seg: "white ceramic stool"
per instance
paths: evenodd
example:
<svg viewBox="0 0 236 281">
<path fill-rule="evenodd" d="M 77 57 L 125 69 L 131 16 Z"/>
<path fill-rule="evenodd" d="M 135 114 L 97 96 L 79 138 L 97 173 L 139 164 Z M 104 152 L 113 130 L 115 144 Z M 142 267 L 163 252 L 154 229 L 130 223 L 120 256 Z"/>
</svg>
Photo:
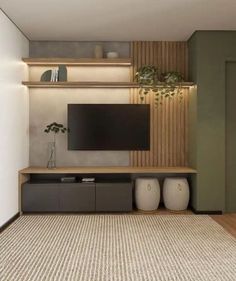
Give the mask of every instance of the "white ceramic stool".
<svg viewBox="0 0 236 281">
<path fill-rule="evenodd" d="M 185 210 L 187 208 L 189 201 L 190 194 L 189 190 L 189 186 L 186 178 L 167 178 L 164 180 L 163 191 L 163 198 L 165 207 L 170 210 L 177 211 Z"/>
<path fill-rule="evenodd" d="M 160 199 L 160 186 L 158 180 L 155 178 L 138 178 L 137 180 L 136 178 L 135 189 L 135 197 L 136 207 L 141 210 L 146 211 L 153 211 L 157 209 L 159 205 Z"/>
</svg>

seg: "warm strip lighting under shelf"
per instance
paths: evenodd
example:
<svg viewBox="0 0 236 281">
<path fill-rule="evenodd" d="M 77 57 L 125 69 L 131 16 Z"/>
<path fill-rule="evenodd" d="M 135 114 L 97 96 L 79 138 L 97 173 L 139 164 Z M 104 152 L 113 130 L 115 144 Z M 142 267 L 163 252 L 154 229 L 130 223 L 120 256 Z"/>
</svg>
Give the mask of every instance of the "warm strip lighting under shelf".
<svg viewBox="0 0 236 281">
<path fill-rule="evenodd" d="M 93 58 L 95 59 L 89 58 L 91 59 L 81 58 L 76 59 L 68 58 L 23 58 L 22 60 L 30 66 L 56 66 L 60 65 L 75 66 L 131 66 L 131 59 L 129 58 L 105 59 L 107 58 L 97 59 Z"/>
</svg>

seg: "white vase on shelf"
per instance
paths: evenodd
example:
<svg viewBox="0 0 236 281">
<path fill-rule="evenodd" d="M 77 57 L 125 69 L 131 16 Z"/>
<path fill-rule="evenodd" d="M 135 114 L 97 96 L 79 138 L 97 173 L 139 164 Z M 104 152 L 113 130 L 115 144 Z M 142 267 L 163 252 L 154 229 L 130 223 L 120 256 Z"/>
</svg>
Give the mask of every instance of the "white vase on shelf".
<svg viewBox="0 0 236 281">
<path fill-rule="evenodd" d="M 97 59 L 103 58 L 103 47 L 100 45 L 95 45 L 94 50 L 94 57 Z"/>
<path fill-rule="evenodd" d="M 112 59 L 120 57 L 119 56 L 118 52 L 110 51 L 112 52 L 107 52 L 106 57 Z"/>
</svg>

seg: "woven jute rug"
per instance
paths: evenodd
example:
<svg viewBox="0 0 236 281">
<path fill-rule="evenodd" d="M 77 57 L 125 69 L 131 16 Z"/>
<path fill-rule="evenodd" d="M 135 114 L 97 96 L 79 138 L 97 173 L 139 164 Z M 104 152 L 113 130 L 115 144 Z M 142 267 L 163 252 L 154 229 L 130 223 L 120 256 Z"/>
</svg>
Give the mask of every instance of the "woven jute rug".
<svg viewBox="0 0 236 281">
<path fill-rule="evenodd" d="M 103 215 L 54 215 L 22 216 L 18 219 L 0 235 L 0 281 L 65 281 L 69 280 L 78 281 L 167 281 L 189 280 L 198 281 L 232 281 L 236 280 L 236 240 L 208 216 L 179 215 Z"/>
</svg>

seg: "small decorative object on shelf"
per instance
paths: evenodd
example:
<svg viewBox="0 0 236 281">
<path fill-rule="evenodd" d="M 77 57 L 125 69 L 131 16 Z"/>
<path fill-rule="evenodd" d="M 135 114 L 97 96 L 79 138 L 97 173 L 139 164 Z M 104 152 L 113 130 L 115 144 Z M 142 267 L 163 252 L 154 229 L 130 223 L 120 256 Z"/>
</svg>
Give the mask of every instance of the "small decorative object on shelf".
<svg viewBox="0 0 236 281">
<path fill-rule="evenodd" d="M 58 70 L 59 74 L 58 72 L 58 81 L 61 82 L 66 82 L 67 80 L 67 69 L 65 65 L 59 65 Z"/>
<path fill-rule="evenodd" d="M 52 123 L 46 126 L 46 129 L 43 131 L 46 133 L 53 133 L 53 141 L 48 143 L 48 148 L 49 154 L 47 164 L 47 168 L 56 168 L 56 135 L 60 133 L 65 133 L 69 130 L 62 124 L 59 124 L 55 122 Z"/>
<path fill-rule="evenodd" d="M 54 69 L 45 71 L 41 76 L 40 81 L 43 82 L 59 82 L 57 81 L 63 82 L 67 81 L 67 69 L 65 65 L 59 65 L 58 69 Z"/>
<path fill-rule="evenodd" d="M 103 49 L 102 45 L 95 45 L 94 50 L 94 57 L 98 59 L 101 58 L 103 58 Z"/>
<path fill-rule="evenodd" d="M 106 53 L 106 57 L 112 59 L 120 57 L 119 56 L 118 52 L 111 51 Z"/>
<path fill-rule="evenodd" d="M 52 70 L 48 70 L 44 72 L 41 76 L 40 81 L 43 82 L 50 82 L 51 80 L 52 74 Z"/>
<path fill-rule="evenodd" d="M 54 69 L 50 70 L 48 70 L 43 73 L 41 77 L 40 81 L 49 82 L 56 82 L 58 81 L 59 71 L 60 70 Z"/>
<path fill-rule="evenodd" d="M 56 142 L 48 142 L 48 155 L 47 168 L 52 169 L 56 168 Z"/>
<path fill-rule="evenodd" d="M 176 94 L 182 101 L 182 90 L 181 92 L 182 87 L 181 83 L 185 81 L 181 73 L 174 71 L 167 72 L 160 75 L 158 73 L 158 67 L 152 66 L 147 66 L 143 66 L 139 68 L 135 76 L 136 81 L 138 82 L 140 89 L 139 93 L 141 100 L 144 100 L 145 95 L 147 95 L 152 90 L 155 94 L 155 99 L 156 105 L 163 103 L 163 98 L 173 98 Z"/>
</svg>

